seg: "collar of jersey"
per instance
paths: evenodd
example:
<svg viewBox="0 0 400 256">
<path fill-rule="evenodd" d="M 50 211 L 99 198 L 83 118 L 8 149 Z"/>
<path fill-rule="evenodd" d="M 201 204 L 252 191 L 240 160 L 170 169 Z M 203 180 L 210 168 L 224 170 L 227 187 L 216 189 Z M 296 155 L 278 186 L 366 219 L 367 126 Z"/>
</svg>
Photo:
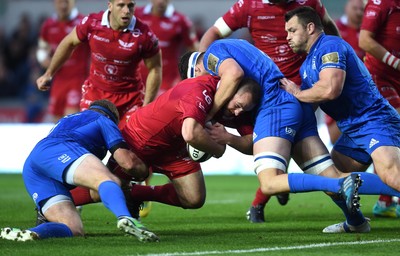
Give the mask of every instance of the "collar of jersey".
<svg viewBox="0 0 400 256">
<path fill-rule="evenodd" d="M 169 3 L 164 14 L 164 17 L 170 18 L 172 17 L 174 12 L 175 12 L 174 6 L 170 3 Z M 151 10 L 153 5 L 150 3 L 146 5 L 143 10 L 143 13 L 147 15 L 151 13 Z"/>
<path fill-rule="evenodd" d="M 109 10 L 107 10 L 103 13 L 102 18 L 101 25 L 106 27 L 111 28 L 108 18 Z M 136 18 L 137 17 L 133 16 L 131 21 L 127 28 L 122 31 L 126 32 L 127 30 L 132 31 L 133 31 L 135 27 L 136 22 Z"/>
</svg>

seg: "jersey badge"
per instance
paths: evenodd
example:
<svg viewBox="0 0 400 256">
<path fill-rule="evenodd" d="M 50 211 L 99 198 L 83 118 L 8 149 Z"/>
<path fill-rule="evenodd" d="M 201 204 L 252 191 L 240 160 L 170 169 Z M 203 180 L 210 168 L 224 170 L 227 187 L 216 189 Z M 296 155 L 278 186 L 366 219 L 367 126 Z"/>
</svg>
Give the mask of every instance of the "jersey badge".
<svg viewBox="0 0 400 256">
<path fill-rule="evenodd" d="M 217 64 L 219 60 L 219 58 L 214 55 L 211 53 L 210 53 L 207 59 L 207 65 L 208 69 L 214 72 L 215 73 L 217 73 L 216 68 L 217 70 Z"/>
<path fill-rule="evenodd" d="M 326 54 L 322 56 L 322 64 L 333 63 L 338 63 L 339 61 L 339 57 L 338 52 L 332 52 L 327 54 Z"/>
</svg>

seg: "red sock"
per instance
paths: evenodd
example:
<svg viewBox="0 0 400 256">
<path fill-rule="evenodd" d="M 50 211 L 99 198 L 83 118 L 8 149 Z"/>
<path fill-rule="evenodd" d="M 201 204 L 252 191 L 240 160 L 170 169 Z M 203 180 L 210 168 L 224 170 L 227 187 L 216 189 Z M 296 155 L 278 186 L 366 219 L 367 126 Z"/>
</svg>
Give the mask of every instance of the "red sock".
<svg viewBox="0 0 400 256">
<path fill-rule="evenodd" d="M 381 194 L 378 200 L 382 202 L 385 202 L 387 207 L 391 205 L 392 203 L 392 196 L 382 195 Z"/>
<path fill-rule="evenodd" d="M 77 187 L 74 189 L 70 190 L 74 203 L 77 206 L 93 203 L 94 203 L 90 195 L 90 190 L 86 188 L 82 187 Z"/>
<path fill-rule="evenodd" d="M 154 201 L 166 204 L 180 207 L 182 206 L 174 187 L 172 183 L 168 183 L 160 186 L 145 186 L 136 184 L 132 187 L 131 191 L 131 195 L 134 200 L 136 199 L 140 201 Z"/>
<path fill-rule="evenodd" d="M 252 203 L 252 206 L 263 205 L 264 207 L 266 203 L 270 200 L 271 196 L 264 195 L 261 190 L 261 188 L 258 188 L 256 192 L 256 194 L 254 199 Z"/>
</svg>

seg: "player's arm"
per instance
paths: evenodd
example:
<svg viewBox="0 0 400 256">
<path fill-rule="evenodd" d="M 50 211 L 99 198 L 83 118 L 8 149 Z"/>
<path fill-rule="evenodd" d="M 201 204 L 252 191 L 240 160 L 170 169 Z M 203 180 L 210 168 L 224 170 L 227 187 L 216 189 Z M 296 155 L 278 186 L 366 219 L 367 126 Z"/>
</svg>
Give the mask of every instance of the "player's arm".
<svg viewBox="0 0 400 256">
<path fill-rule="evenodd" d="M 309 103 L 319 103 L 327 101 L 333 100 L 338 97 L 341 93 L 343 88 L 346 75 L 345 71 L 337 68 L 324 68 L 319 74 L 319 80 L 311 88 L 304 90 L 299 89 L 299 87 L 291 81 L 285 78 L 280 80 L 284 89 L 295 96 L 299 101 Z"/>
<path fill-rule="evenodd" d="M 366 52 L 370 54 L 375 58 L 382 61 L 383 62 L 389 66 L 400 71 L 400 64 L 399 66 L 400 59 L 394 56 L 380 44 L 375 40 L 375 35 L 374 33 L 367 30 L 362 29 L 360 32 L 359 39 L 359 47 L 365 51 Z"/>
<path fill-rule="evenodd" d="M 52 58 L 49 66 L 46 71 L 42 76 L 37 79 L 37 85 L 39 90 L 45 91 L 50 88 L 49 84 L 52 78 L 59 68 L 68 60 L 71 55 L 73 51 L 81 42 L 78 37 L 76 32 L 76 28 L 74 28 L 60 43 L 57 48 Z"/>
<path fill-rule="evenodd" d="M 215 23 L 215 24 L 206 31 L 200 40 L 199 51 L 206 51 L 206 50 L 211 43 L 219 39 L 227 37 L 232 34 L 232 30 L 229 27 L 225 22 L 221 16 Z"/>
<path fill-rule="evenodd" d="M 181 132 L 183 137 L 185 141 L 193 147 L 199 150 L 212 154 L 214 157 L 219 158 L 224 154 L 226 146 L 218 143 L 213 140 L 201 124 L 199 123 L 193 118 L 188 117 L 184 119 Z"/>
<path fill-rule="evenodd" d="M 334 21 L 330 16 L 326 10 L 325 9 L 325 13 L 321 21 L 324 28 L 324 32 L 329 35 L 341 36 L 339 30 Z"/>
<path fill-rule="evenodd" d="M 147 68 L 149 72 L 146 81 L 145 94 L 144 101 L 144 105 L 146 105 L 153 101 L 156 97 L 161 84 L 162 78 L 162 69 L 161 50 L 159 50 L 159 52 L 153 56 L 149 58 L 144 59 L 144 63 Z"/>
<path fill-rule="evenodd" d="M 128 149 L 122 147 L 115 150 L 112 155 L 114 159 L 118 164 L 118 165 L 124 169 L 124 171 L 135 178 L 135 180 L 144 180 L 148 177 L 149 173 L 147 166 L 143 163 L 143 161 L 136 156 L 133 152 Z"/>
<path fill-rule="evenodd" d="M 215 124 L 207 126 L 208 134 L 209 132 L 210 137 L 218 143 L 221 144 L 225 144 L 235 149 L 244 154 L 251 155 L 253 154 L 253 147 L 252 134 L 245 135 L 241 136 L 236 135 L 229 132 L 226 129 L 223 125 L 219 123 L 215 123 Z"/>
<path fill-rule="evenodd" d="M 218 76 L 221 78 L 219 87 L 215 95 L 213 105 L 211 110 L 207 116 L 207 121 L 211 119 L 228 101 L 234 95 L 238 88 L 240 82 L 244 75 L 244 71 L 234 59 L 230 58 L 223 61 L 220 65 L 218 72 Z"/>
</svg>

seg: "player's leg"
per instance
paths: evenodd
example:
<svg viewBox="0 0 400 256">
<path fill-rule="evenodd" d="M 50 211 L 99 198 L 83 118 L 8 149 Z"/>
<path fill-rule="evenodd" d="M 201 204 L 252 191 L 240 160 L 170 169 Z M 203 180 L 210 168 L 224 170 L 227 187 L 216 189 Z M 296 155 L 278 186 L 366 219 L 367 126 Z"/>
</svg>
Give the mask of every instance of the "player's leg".
<svg viewBox="0 0 400 256">
<path fill-rule="evenodd" d="M 125 197 L 120 185 L 119 179 L 109 171 L 107 167 L 103 164 L 101 160 L 90 154 L 86 154 L 73 163 L 66 174 L 66 179 L 67 183 L 79 186 L 83 186 L 98 192 L 103 203 L 118 219 L 118 228 L 128 234 L 136 236 L 141 241 L 159 241 L 158 237 L 154 234 L 146 229 L 138 220 L 132 217 L 126 205 Z"/>
</svg>

